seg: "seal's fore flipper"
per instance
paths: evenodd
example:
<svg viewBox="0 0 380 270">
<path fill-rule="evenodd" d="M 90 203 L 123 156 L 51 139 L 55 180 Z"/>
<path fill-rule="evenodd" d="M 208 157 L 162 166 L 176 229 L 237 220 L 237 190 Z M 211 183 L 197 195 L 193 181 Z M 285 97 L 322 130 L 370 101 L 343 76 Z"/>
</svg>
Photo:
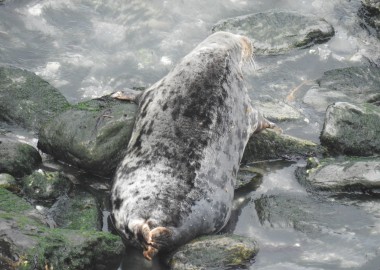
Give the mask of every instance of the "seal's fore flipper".
<svg viewBox="0 0 380 270">
<path fill-rule="evenodd" d="M 268 120 L 259 112 L 258 111 L 257 124 L 256 128 L 253 133 L 254 134 L 258 133 L 268 128 L 271 129 L 275 130 L 277 132 L 282 133 L 282 129 L 280 128 L 274 123 Z"/>
<path fill-rule="evenodd" d="M 110 95 L 110 97 L 121 100 L 131 101 L 137 103 L 139 102 L 139 99 L 143 92 L 144 91 L 139 91 L 127 88 L 127 89 L 120 91 L 115 92 Z"/>
<path fill-rule="evenodd" d="M 164 227 L 156 227 L 152 229 L 150 228 L 153 226 L 153 222 L 147 221 L 143 223 L 135 224 L 132 228 L 134 234 L 140 243 L 144 251 L 143 252 L 144 257 L 148 260 L 152 260 L 152 258 L 156 255 L 160 248 L 160 247 L 165 246 L 172 235 L 172 232 L 168 228 Z"/>
</svg>

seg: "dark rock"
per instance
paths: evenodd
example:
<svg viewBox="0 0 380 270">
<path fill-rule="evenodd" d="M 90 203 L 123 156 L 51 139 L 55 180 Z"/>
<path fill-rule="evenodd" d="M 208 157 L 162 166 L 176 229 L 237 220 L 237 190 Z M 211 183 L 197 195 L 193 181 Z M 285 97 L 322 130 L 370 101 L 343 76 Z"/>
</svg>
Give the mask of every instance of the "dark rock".
<svg viewBox="0 0 380 270">
<path fill-rule="evenodd" d="M 67 111 L 54 118 L 52 121 L 42 128 L 39 138 L 38 148 L 60 160 L 86 170 L 92 173 L 107 176 L 112 175 L 116 167 L 124 156 L 134 123 L 135 114 L 137 107 L 135 104 L 120 101 L 107 96 L 101 98 L 77 104 Z"/>
<path fill-rule="evenodd" d="M 274 131 L 270 130 L 266 130 L 254 135 L 252 135 L 246 147 L 242 160 L 243 163 L 247 163 L 255 161 L 269 160 L 276 159 L 291 159 L 310 156 L 320 155 L 324 153 L 325 149 L 319 145 L 316 144 L 310 141 L 304 140 L 283 134 L 279 134 Z"/>
<path fill-rule="evenodd" d="M 180 248 L 176 252 L 170 260 L 169 264 L 172 270 L 212 270 L 235 269 L 241 267 L 247 266 L 256 255 L 259 250 L 257 243 L 255 240 L 245 237 L 234 235 L 216 235 L 212 236 L 207 236 L 198 238 Z"/>
<path fill-rule="evenodd" d="M 332 26 L 323 19 L 312 16 L 307 16 L 293 12 L 279 11 L 271 11 L 267 12 L 247 15 L 228 19 L 220 21 L 213 26 L 212 31 L 227 31 L 236 34 L 242 34 L 252 39 L 255 49 L 255 54 L 281 54 L 296 48 L 303 48 L 311 46 L 316 43 L 321 43 L 330 39 L 334 34 L 334 30 Z"/>
<path fill-rule="evenodd" d="M 50 172 L 39 170 L 34 172 L 30 175 L 23 178 L 21 182 L 24 192 L 28 197 L 38 201 L 43 201 L 52 202 L 60 196 L 67 193 L 71 186 L 72 185 L 69 179 L 65 177 L 62 173 L 58 172 Z"/>
<path fill-rule="evenodd" d="M 37 132 L 41 126 L 61 112 L 67 109 L 69 105 L 64 96 L 48 83 L 33 73 L 24 70 L 13 68 L 0 67 L 0 121 L 18 125 Z"/>
<path fill-rule="evenodd" d="M 56 202 L 48 211 L 48 217 L 55 221 L 57 227 L 68 229 L 81 230 L 101 230 L 101 217 L 97 202 L 94 196 L 89 193 L 82 191 L 77 191 L 69 196 L 65 195 L 61 196 Z"/>
<path fill-rule="evenodd" d="M 362 7 L 358 10 L 358 14 L 359 16 L 362 20 L 364 28 L 371 32 L 380 39 L 380 2 L 376 0 L 363 0 L 362 3 Z"/>
<path fill-rule="evenodd" d="M 240 189 L 244 187 L 250 186 L 250 190 L 254 190 L 258 188 L 262 182 L 263 172 L 261 169 L 254 167 L 244 166 L 239 169 L 235 186 L 235 190 Z"/>
<path fill-rule="evenodd" d="M 50 269 L 61 270 L 71 269 L 75 270 L 100 269 L 116 269 L 120 261 L 120 257 L 123 251 L 123 245 L 119 237 L 108 233 L 89 230 L 50 229 L 39 219 L 30 214 L 33 210 L 32 206 L 20 198 L 5 190 L 0 188 L 0 265 L 6 269 Z"/>
<path fill-rule="evenodd" d="M 326 112 L 325 120 L 320 139 L 322 144 L 327 147 L 332 152 L 338 154 L 343 154 L 361 156 L 369 156 L 375 154 L 380 154 L 380 108 L 371 104 L 354 105 L 346 102 L 338 102 L 329 106 Z"/>
<path fill-rule="evenodd" d="M 371 194 L 376 193 L 380 193 L 380 157 L 374 157 L 372 158 L 358 158 L 332 159 L 334 158 L 323 159 L 317 164 L 310 165 L 309 162 L 307 167 L 301 167 L 296 170 L 296 175 L 300 183 L 312 190 L 316 190 L 334 192 L 362 192 Z"/>
<path fill-rule="evenodd" d="M 40 164 L 42 160 L 40 155 L 36 149 L 28 144 L 22 143 L 8 139 L 4 137 L 0 137 L 0 173 L 6 173 L 10 174 L 15 177 L 21 177 L 25 175 L 29 174 Z"/>
<path fill-rule="evenodd" d="M 355 103 L 364 103 L 364 102 L 376 104 L 380 104 L 380 68 L 374 67 L 366 67 L 354 67 L 332 70 L 325 72 L 321 78 L 317 80 L 317 85 L 311 88 L 306 94 L 303 99 L 304 102 L 320 112 L 324 112 L 326 110 L 327 106 L 335 102 L 341 101 Z"/>
</svg>

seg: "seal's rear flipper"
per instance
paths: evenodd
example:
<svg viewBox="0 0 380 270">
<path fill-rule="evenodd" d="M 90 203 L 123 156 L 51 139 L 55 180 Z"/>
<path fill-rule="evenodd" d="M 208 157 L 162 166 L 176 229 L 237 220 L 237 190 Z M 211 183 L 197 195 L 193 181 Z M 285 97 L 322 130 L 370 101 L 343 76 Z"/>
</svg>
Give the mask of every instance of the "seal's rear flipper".
<svg viewBox="0 0 380 270">
<path fill-rule="evenodd" d="M 135 233 L 136 237 L 139 241 L 144 250 L 143 254 L 146 259 L 150 261 L 156 255 L 160 248 L 167 245 L 170 240 L 172 233 L 168 228 L 164 227 L 157 227 L 150 230 L 149 221 L 136 227 L 136 231 Z"/>
<path fill-rule="evenodd" d="M 118 91 L 111 94 L 110 97 L 121 100 L 131 101 L 137 103 L 139 102 L 140 95 L 144 92 L 126 88 L 128 89 L 126 89 L 122 91 Z"/>
</svg>

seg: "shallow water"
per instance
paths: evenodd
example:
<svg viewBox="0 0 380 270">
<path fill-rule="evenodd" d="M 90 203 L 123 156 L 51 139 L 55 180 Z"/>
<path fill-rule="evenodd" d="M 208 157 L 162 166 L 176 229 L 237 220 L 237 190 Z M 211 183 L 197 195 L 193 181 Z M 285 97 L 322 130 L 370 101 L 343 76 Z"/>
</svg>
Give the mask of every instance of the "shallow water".
<svg viewBox="0 0 380 270">
<path fill-rule="evenodd" d="M 59 89 L 71 103 L 103 95 L 119 89 L 151 85 L 162 77 L 187 53 L 208 35 L 213 24 L 225 18 L 274 9 L 295 11 L 323 17 L 334 26 L 336 34 L 330 41 L 301 50 L 296 50 L 284 55 L 255 57 L 257 70 L 249 69 L 245 70 L 248 89 L 252 98 L 267 94 L 283 101 L 295 87 L 301 86 L 294 101 L 289 103 L 304 113 L 304 121 L 293 123 L 279 123 L 286 133 L 317 141 L 322 126 L 323 116 L 303 106 L 302 95 L 323 72 L 332 69 L 380 62 L 380 42 L 360 26 L 357 12 L 360 6 L 360 0 L 316 0 L 312 1 L 290 0 L 245 1 L 241 0 L 204 1 L 198 0 L 139 1 L 49 0 L 39 1 L 11 0 L 0 6 L 0 65 L 11 65 L 35 72 Z M 338 197 L 309 193 L 295 180 L 294 171 L 296 166 L 303 164 L 276 162 L 258 164 L 265 172 L 260 186 L 257 190 L 238 192 L 237 196 L 243 203 L 227 230 L 258 239 L 261 249 L 251 269 L 380 269 L 380 200 L 370 197 Z M 158 262 L 153 267 L 136 254 L 127 253 L 122 269 L 159 269 Z M 35 145 L 36 140 L 28 133 L 13 129 L 15 134 Z"/>
</svg>

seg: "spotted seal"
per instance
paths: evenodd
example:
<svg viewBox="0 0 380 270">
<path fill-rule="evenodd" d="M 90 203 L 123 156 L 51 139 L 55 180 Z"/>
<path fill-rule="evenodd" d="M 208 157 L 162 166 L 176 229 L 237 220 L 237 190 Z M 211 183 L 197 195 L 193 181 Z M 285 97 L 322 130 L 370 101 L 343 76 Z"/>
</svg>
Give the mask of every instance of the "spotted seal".
<svg viewBox="0 0 380 270">
<path fill-rule="evenodd" d="M 112 189 L 112 217 L 115 227 L 127 243 L 142 246 L 144 257 L 150 260 L 157 252 L 172 249 L 200 235 L 215 233 L 224 227 L 230 216 L 236 178 L 244 149 L 251 134 L 273 125 L 253 108 L 243 81 L 242 65 L 251 59 L 253 51 L 251 41 L 246 37 L 225 32 L 217 32 L 208 37 L 191 52 L 165 77 L 143 92 L 139 99 L 139 107 L 133 132 L 128 147 L 126 156 L 117 169 Z"/>
</svg>

